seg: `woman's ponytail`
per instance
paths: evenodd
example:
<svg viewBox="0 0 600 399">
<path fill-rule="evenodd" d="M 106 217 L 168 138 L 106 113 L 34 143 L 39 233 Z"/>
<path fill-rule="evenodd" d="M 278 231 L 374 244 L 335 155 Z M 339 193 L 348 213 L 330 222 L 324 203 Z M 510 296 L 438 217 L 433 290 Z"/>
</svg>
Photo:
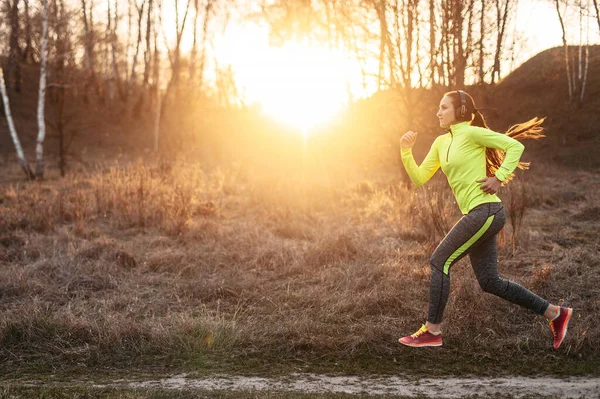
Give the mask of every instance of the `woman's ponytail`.
<svg viewBox="0 0 600 399">
<path fill-rule="evenodd" d="M 511 126 L 505 134 L 510 137 L 516 140 L 521 141 L 525 139 L 539 139 L 546 136 L 542 134 L 543 128 L 541 125 L 546 118 L 542 118 L 534 117 L 534 118 L 523 123 Z M 491 148 L 486 148 L 486 172 L 488 177 L 494 176 L 496 172 L 503 162 L 505 155 L 503 151 Z M 530 164 L 529 162 L 518 162 L 517 167 L 522 170 L 528 169 Z M 508 183 L 514 176 L 514 172 L 504 180 L 503 184 Z"/>
<path fill-rule="evenodd" d="M 543 128 L 541 125 L 545 118 L 538 118 L 536 117 L 526 122 L 511 126 L 505 134 L 510 137 L 519 141 L 526 139 L 538 139 L 546 136 L 542 134 Z M 503 151 L 492 148 L 486 148 L 486 173 L 488 177 L 494 176 L 504 160 L 505 154 Z M 475 108 L 470 125 L 477 126 L 489 129 L 481 112 Z M 530 162 L 518 162 L 517 167 L 522 170 L 529 169 Z M 504 180 L 503 184 L 508 183 L 514 176 L 514 172 Z"/>
<path fill-rule="evenodd" d="M 526 139 L 538 139 L 544 137 L 542 124 L 546 118 L 538 118 L 536 117 L 528 121 L 511 126 L 505 133 L 508 136 L 519 141 Z M 463 91 L 467 113 L 463 121 L 468 121 L 471 126 L 476 126 L 488 129 L 484 116 L 476 107 L 473 98 L 467 93 Z M 500 168 L 506 154 L 501 150 L 490 148 L 486 148 L 486 173 L 488 177 L 494 176 L 495 172 Z M 462 105 L 460 95 L 458 91 L 451 91 L 444 95 L 452 98 L 453 105 L 457 108 Z M 530 163 L 526 162 L 519 162 L 517 167 L 523 170 L 528 169 Z M 512 173 L 502 184 L 509 182 L 515 176 Z M 469 115 L 473 116 L 469 122 Z"/>
</svg>

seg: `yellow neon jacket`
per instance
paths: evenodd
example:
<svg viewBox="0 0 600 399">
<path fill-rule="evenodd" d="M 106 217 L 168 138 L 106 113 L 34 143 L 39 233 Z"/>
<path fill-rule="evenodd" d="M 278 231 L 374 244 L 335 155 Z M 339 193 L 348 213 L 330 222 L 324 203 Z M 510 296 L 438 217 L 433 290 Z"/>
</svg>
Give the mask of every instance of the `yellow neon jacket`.
<svg viewBox="0 0 600 399">
<path fill-rule="evenodd" d="M 437 137 L 421 165 L 417 166 L 410 148 L 402 148 L 401 153 L 403 163 L 408 175 L 417 187 L 422 185 L 430 179 L 440 166 L 447 179 L 462 213 L 465 214 L 478 205 L 491 202 L 502 202 L 498 196 L 484 193 L 481 189 L 482 182 L 477 184 L 477 180 L 486 178 L 486 160 L 485 151 L 486 147 L 500 149 L 506 152 L 504 161 L 494 175 L 502 182 L 515 170 L 525 147 L 518 141 L 508 136 L 480 127 L 472 126 L 467 122 L 462 122 L 451 126 L 449 133 Z"/>
</svg>

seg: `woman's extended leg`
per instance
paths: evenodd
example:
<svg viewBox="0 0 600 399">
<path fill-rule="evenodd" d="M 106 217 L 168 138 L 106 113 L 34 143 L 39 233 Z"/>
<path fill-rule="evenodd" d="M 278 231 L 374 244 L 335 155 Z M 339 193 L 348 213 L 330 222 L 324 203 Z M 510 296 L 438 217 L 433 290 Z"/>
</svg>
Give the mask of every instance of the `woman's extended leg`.
<svg viewBox="0 0 600 399">
<path fill-rule="evenodd" d="M 499 277 L 497 258 L 497 245 L 496 236 L 494 235 L 471 249 L 469 253 L 470 260 L 477 279 L 483 291 L 493 294 L 510 302 L 531 310 L 536 313 L 542 315 L 549 320 L 554 337 L 554 348 L 557 349 L 563 341 L 566 334 L 569 321 L 572 314 L 573 310 L 569 308 L 556 306 L 550 303 L 519 284 Z"/>
<path fill-rule="evenodd" d="M 497 250 L 496 236 L 492 236 L 470 250 L 469 257 L 476 277 L 483 291 L 495 295 L 515 304 L 531 310 L 537 314 L 544 315 L 550 305 L 549 302 L 517 283 L 501 278 L 498 273 Z M 555 309 L 553 313 L 557 313 Z"/>
</svg>

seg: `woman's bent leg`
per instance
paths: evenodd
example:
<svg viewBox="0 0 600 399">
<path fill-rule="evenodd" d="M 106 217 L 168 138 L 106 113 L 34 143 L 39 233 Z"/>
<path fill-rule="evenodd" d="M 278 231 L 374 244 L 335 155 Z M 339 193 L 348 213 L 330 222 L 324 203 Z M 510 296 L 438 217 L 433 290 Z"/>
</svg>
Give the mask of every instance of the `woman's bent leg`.
<svg viewBox="0 0 600 399">
<path fill-rule="evenodd" d="M 495 236 L 504 224 L 504 219 L 500 214 L 504 207 L 499 203 L 481 204 L 459 220 L 438 246 L 431 257 L 430 261 L 431 271 L 429 309 L 427 322 L 434 324 L 441 323 L 445 307 L 449 296 L 450 284 L 449 272 L 452 265 L 463 257 L 482 240 Z"/>
</svg>

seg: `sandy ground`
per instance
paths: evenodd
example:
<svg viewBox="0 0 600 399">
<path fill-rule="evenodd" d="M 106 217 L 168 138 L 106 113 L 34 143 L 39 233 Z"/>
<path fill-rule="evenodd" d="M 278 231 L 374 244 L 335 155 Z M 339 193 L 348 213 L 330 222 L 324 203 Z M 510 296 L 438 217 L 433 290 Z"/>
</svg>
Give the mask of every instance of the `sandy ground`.
<svg viewBox="0 0 600 399">
<path fill-rule="evenodd" d="M 110 382 L 97 383 L 89 382 L 84 385 L 99 388 L 128 388 L 132 389 L 143 388 L 150 389 L 155 388 L 185 390 L 201 389 L 205 390 L 291 392 L 314 393 L 343 393 L 359 395 L 381 395 L 424 396 L 434 398 L 459 398 L 473 396 L 494 398 L 498 396 L 519 398 L 526 397 L 585 398 L 600 398 L 600 377 L 573 377 L 562 378 L 542 377 L 538 378 L 522 377 L 490 378 L 418 378 L 386 377 L 330 376 L 311 374 L 292 374 L 285 377 L 271 378 L 236 376 L 218 376 L 194 378 L 184 373 L 167 378 L 155 380 L 117 380 Z M 28 381 L 26 385 L 38 385 L 38 383 L 48 386 L 48 380 L 43 381 Z M 51 386 L 76 386 L 82 384 L 61 382 Z"/>
</svg>

